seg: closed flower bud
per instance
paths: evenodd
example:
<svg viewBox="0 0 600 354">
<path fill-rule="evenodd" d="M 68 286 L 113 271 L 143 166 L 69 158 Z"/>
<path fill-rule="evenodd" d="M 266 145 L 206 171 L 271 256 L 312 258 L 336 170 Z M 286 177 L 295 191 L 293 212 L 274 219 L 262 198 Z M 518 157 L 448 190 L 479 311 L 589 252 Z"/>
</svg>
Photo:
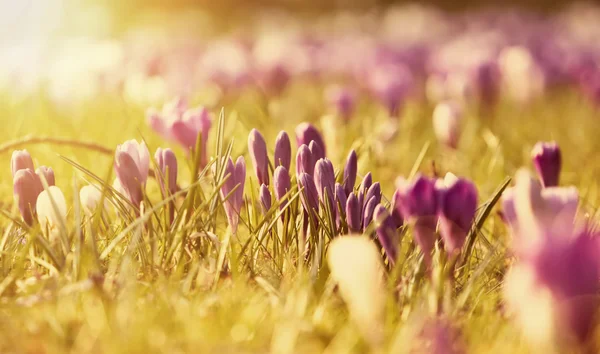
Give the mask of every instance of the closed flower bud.
<svg viewBox="0 0 600 354">
<path fill-rule="evenodd" d="M 170 194 L 174 194 L 177 190 L 177 184 L 178 166 L 177 159 L 175 155 L 171 149 L 167 148 L 166 149 L 158 148 L 155 154 L 155 159 L 159 170 L 157 174 L 157 178 L 164 194 L 167 195 L 167 189 Z"/>
<path fill-rule="evenodd" d="M 314 182 L 312 177 L 306 173 L 301 173 L 298 179 L 299 188 L 301 188 L 300 195 L 300 199 L 302 204 L 304 208 L 309 214 L 313 212 L 318 212 L 319 208 L 319 199 L 317 189 Z"/>
<path fill-rule="evenodd" d="M 274 190 L 276 199 L 280 202 L 280 208 L 283 208 L 287 202 L 287 200 L 284 200 L 284 196 L 288 193 L 291 187 L 290 177 L 287 170 L 284 166 L 280 166 L 275 169 L 274 176 Z"/>
<path fill-rule="evenodd" d="M 330 208 L 335 212 L 333 201 L 334 201 L 335 185 L 335 174 L 333 166 L 330 160 L 326 159 L 321 159 L 317 161 L 314 171 L 314 180 L 320 200 L 325 205 L 329 204 Z"/>
<path fill-rule="evenodd" d="M 371 185 L 366 193 L 365 198 L 366 201 L 369 201 L 374 197 L 378 205 L 381 201 L 381 190 L 380 183 L 376 182 Z"/>
<path fill-rule="evenodd" d="M 291 161 L 291 145 L 290 140 L 288 135 L 285 131 L 281 131 L 278 135 L 275 142 L 274 160 L 274 164 L 275 168 L 278 166 L 283 166 L 288 172 L 290 167 Z"/>
<path fill-rule="evenodd" d="M 348 225 L 349 232 L 353 233 L 360 232 L 361 230 L 362 217 L 358 199 L 354 193 L 352 193 L 347 197 L 346 208 L 346 221 Z"/>
<path fill-rule="evenodd" d="M 356 153 L 353 149 L 347 157 L 346 162 L 344 169 L 344 178 L 343 183 L 346 194 L 349 195 L 353 191 L 356 180 L 357 172 L 357 157 Z"/>
<path fill-rule="evenodd" d="M 23 169 L 27 169 L 34 170 L 34 166 L 33 161 L 30 154 L 25 150 L 16 150 L 12 153 L 11 162 L 11 170 L 13 178 L 19 170 Z"/>
<path fill-rule="evenodd" d="M 399 205 L 399 200 L 400 196 L 398 191 L 395 191 L 392 197 L 390 206 L 391 212 L 391 217 L 396 227 L 397 228 L 401 227 L 404 223 L 404 219 L 401 213 Z"/>
<path fill-rule="evenodd" d="M 320 159 L 325 158 L 325 154 L 323 150 L 321 145 L 315 141 L 311 141 L 309 145 L 309 149 L 311 152 L 312 157 L 315 162 L 319 160 Z"/>
<path fill-rule="evenodd" d="M 449 147 L 454 148 L 458 146 L 461 131 L 462 109 L 457 103 L 451 102 L 444 103 L 439 103 L 436 107 L 433 113 L 433 124 L 434 132 L 439 142 Z"/>
<path fill-rule="evenodd" d="M 323 152 L 323 156 L 318 157 L 321 158 L 326 155 L 326 149 L 324 141 L 319 131 L 312 124 L 308 123 L 302 123 L 297 126 L 295 131 L 296 135 L 297 146 L 305 145 L 309 146 L 311 141 L 315 141 L 319 146 Z"/>
<path fill-rule="evenodd" d="M 374 210 L 373 219 L 376 224 L 376 233 L 380 243 L 382 246 L 391 264 L 393 265 L 397 258 L 397 250 L 399 241 L 397 237 L 396 225 L 388 211 L 383 205 L 379 204 Z"/>
<path fill-rule="evenodd" d="M 459 179 L 453 181 L 443 189 L 439 195 L 439 226 L 440 234 L 444 242 L 444 246 L 449 253 L 456 253 L 460 252 L 473 221 L 477 207 L 477 190 L 473 183 L 464 179 Z"/>
<path fill-rule="evenodd" d="M 532 159 L 539 178 L 544 187 L 551 187 L 558 186 L 559 182 L 559 178 L 562 162 L 561 150 L 556 142 L 539 142 L 534 147 L 532 151 Z"/>
<path fill-rule="evenodd" d="M 347 200 L 347 198 L 346 194 L 342 185 L 336 182 L 335 187 L 334 199 L 335 201 L 335 208 L 337 211 L 340 207 L 341 209 L 339 214 L 338 212 L 338 216 L 344 214 Z"/>
<path fill-rule="evenodd" d="M 249 135 L 248 140 L 248 147 L 250 155 L 254 168 L 254 170 L 260 184 L 269 185 L 269 176 L 268 172 L 269 164 L 269 159 L 267 153 L 267 148 L 266 143 L 261 133 L 257 129 L 252 129 Z"/>
<path fill-rule="evenodd" d="M 372 177 L 371 172 L 368 172 L 363 178 L 363 179 L 359 187 L 359 192 L 361 192 L 364 194 L 366 194 L 373 182 L 372 181 Z M 369 200 L 367 199 L 365 199 L 365 202 Z"/>
<path fill-rule="evenodd" d="M 316 160 L 313 160 L 312 152 L 310 150 L 307 145 L 301 145 L 297 152 L 296 159 L 296 175 L 298 176 L 303 173 L 307 173 L 311 176 L 313 175 L 315 166 Z"/>
<path fill-rule="evenodd" d="M 132 204 L 138 209 L 143 198 L 143 190 L 149 174 L 149 152 L 144 142 L 140 143 L 134 140 L 130 140 L 118 146 L 116 152 L 114 168 L 118 178 L 123 188 L 126 192 Z"/>
<path fill-rule="evenodd" d="M 14 196 L 23 219 L 26 224 L 32 225 L 34 220 L 35 207 L 38 196 L 42 191 L 43 189 L 38 176 L 34 173 L 32 169 L 27 168 L 25 169 L 21 169 L 16 172 L 13 181 L 13 186 Z"/>
<path fill-rule="evenodd" d="M 261 206 L 262 208 L 264 213 L 265 213 L 270 210 L 272 201 L 270 192 L 267 186 L 263 184 L 262 184 L 259 191 L 259 198 L 261 202 Z"/>
<path fill-rule="evenodd" d="M 239 216 L 243 202 L 243 197 L 246 174 L 246 169 L 245 162 L 242 156 L 239 156 L 235 164 L 230 157 L 225 168 L 225 176 L 227 179 L 220 188 L 221 196 L 224 202 L 224 208 L 231 228 L 233 233 L 236 233 L 239 221 Z"/>
<path fill-rule="evenodd" d="M 378 204 L 377 198 L 373 196 L 368 201 L 365 205 L 365 207 L 363 213 L 363 218 L 362 225 L 363 231 L 367 228 L 373 219 L 373 215 L 375 208 Z"/>
<path fill-rule="evenodd" d="M 55 177 L 53 169 L 50 167 L 45 166 L 41 166 L 36 170 L 36 174 L 41 177 L 42 175 L 45 180 L 48 186 L 54 186 L 55 184 Z"/>
</svg>

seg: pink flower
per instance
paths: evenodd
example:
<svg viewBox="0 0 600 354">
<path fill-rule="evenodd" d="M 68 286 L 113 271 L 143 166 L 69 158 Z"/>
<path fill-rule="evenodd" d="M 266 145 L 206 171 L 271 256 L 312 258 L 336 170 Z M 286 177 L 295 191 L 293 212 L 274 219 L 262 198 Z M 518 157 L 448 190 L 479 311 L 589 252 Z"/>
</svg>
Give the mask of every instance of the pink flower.
<svg viewBox="0 0 600 354">
<path fill-rule="evenodd" d="M 139 143 L 135 140 L 130 140 L 117 147 L 116 151 L 114 168 L 121 185 L 134 206 L 138 208 L 143 198 L 143 191 L 148 177 L 150 157 L 149 152 L 144 142 Z"/>
<path fill-rule="evenodd" d="M 225 168 L 225 177 L 227 179 L 222 186 L 220 192 L 222 198 L 224 202 L 224 208 L 231 228 L 233 233 L 236 234 L 239 221 L 239 216 L 243 202 L 244 189 L 246 174 L 246 168 L 244 159 L 241 155 L 234 164 L 231 158 L 227 161 Z"/>
</svg>

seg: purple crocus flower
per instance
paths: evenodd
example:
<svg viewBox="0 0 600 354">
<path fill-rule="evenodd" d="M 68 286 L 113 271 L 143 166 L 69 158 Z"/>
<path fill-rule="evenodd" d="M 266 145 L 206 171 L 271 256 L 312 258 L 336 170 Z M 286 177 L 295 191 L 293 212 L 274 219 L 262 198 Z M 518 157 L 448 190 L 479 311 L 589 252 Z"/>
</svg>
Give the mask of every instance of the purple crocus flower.
<svg viewBox="0 0 600 354">
<path fill-rule="evenodd" d="M 297 151 L 296 160 L 296 175 L 298 176 L 302 173 L 306 173 L 312 176 L 314 172 L 314 168 L 317 160 L 313 159 L 312 153 L 307 145 L 301 145 Z"/>
<path fill-rule="evenodd" d="M 40 176 L 40 180 L 42 175 L 43 176 L 48 186 L 54 186 L 55 184 L 55 175 L 53 169 L 50 167 L 45 166 L 41 166 L 36 169 L 36 174 Z"/>
<path fill-rule="evenodd" d="M 465 241 L 467 234 L 471 227 L 477 207 L 477 190 L 473 183 L 465 179 L 447 178 L 443 187 L 438 188 L 439 228 L 446 250 L 451 254 L 459 253 Z"/>
<path fill-rule="evenodd" d="M 117 146 L 114 167 L 118 178 L 131 203 L 138 209 L 143 199 L 143 190 L 149 174 L 149 161 L 150 159 L 148 150 L 144 142 L 140 143 L 134 140 L 129 140 L 122 144 Z"/>
<path fill-rule="evenodd" d="M 261 204 L 262 209 L 264 213 L 267 213 L 269 209 L 270 211 L 272 201 L 270 192 L 268 188 L 265 184 L 262 184 L 259 190 L 259 197 Z"/>
<path fill-rule="evenodd" d="M 561 150 L 556 142 L 539 142 L 534 147 L 532 151 L 532 159 L 539 178 L 544 187 L 551 187 L 558 186 L 559 182 L 559 177 L 562 163 Z"/>
<path fill-rule="evenodd" d="M 177 179 L 178 169 L 177 159 L 174 153 L 171 149 L 167 148 L 166 149 L 158 148 L 155 154 L 155 159 L 158 170 L 156 174 L 163 195 L 174 194 L 177 190 Z"/>
<path fill-rule="evenodd" d="M 346 194 L 349 195 L 353 191 L 356 180 L 357 174 L 357 157 L 356 153 L 353 149 L 347 157 L 346 162 L 344 169 L 344 178 L 343 183 Z"/>
<path fill-rule="evenodd" d="M 283 166 L 279 166 L 275 169 L 274 176 L 274 190 L 276 199 L 280 202 L 280 208 L 283 208 L 287 201 L 283 198 L 289 191 L 291 187 L 290 177 L 287 169 Z"/>
<path fill-rule="evenodd" d="M 412 221 L 414 227 L 413 232 L 415 240 L 425 255 L 425 261 L 429 267 L 431 264 L 431 254 L 435 245 L 436 237 L 435 233 L 437 221 L 438 200 L 437 191 L 435 187 L 435 180 L 425 177 L 419 174 L 412 181 L 408 181 L 402 178 L 397 179 L 397 186 L 399 207 L 402 215 Z"/>
<path fill-rule="evenodd" d="M 326 154 L 325 156 L 324 150 L 323 150 L 321 145 L 315 141 L 314 140 L 310 142 L 308 146 L 311 153 L 314 161 L 316 162 L 317 160 L 325 158 Z"/>
<path fill-rule="evenodd" d="M 376 203 L 379 204 L 381 201 L 381 196 L 382 198 L 380 183 L 376 182 L 372 184 L 371 185 L 368 189 L 365 196 L 365 201 L 369 201 L 372 199 L 370 198 L 375 198 Z"/>
<path fill-rule="evenodd" d="M 278 166 L 283 166 L 287 170 L 289 170 L 291 161 L 291 147 L 290 140 L 288 135 L 285 131 L 281 131 L 278 135 L 275 142 L 274 159 L 274 164 L 275 168 Z"/>
<path fill-rule="evenodd" d="M 391 201 L 390 205 L 391 217 L 397 228 L 401 227 L 404 223 L 404 219 L 401 213 L 399 205 L 400 195 L 398 191 L 396 190 L 393 195 Z"/>
<path fill-rule="evenodd" d="M 362 217 L 361 212 L 361 208 L 358 199 L 354 193 L 352 193 L 347 197 L 346 208 L 346 221 L 348 225 L 349 231 L 351 233 L 356 233 L 361 231 Z"/>
<path fill-rule="evenodd" d="M 28 225 L 32 225 L 35 219 L 34 217 L 38 195 L 43 191 L 43 187 L 38 176 L 29 167 L 16 171 L 13 181 L 13 190 L 15 199 L 24 222 Z"/>
<path fill-rule="evenodd" d="M 267 153 L 267 148 L 266 143 L 261 133 L 257 129 L 252 129 L 249 135 L 248 140 L 248 147 L 250 155 L 259 184 L 269 185 L 269 176 L 268 172 L 269 164 L 269 159 Z"/>
<path fill-rule="evenodd" d="M 373 215 L 373 220 L 376 224 L 376 233 L 379 241 L 385 251 L 386 254 L 391 265 L 395 264 L 397 257 L 397 250 L 399 242 L 396 225 L 386 208 L 379 203 L 375 208 Z"/>
<path fill-rule="evenodd" d="M 327 208 L 327 202 L 334 213 L 335 211 L 334 201 L 335 185 L 335 174 L 333 166 L 330 160 L 326 159 L 319 159 L 315 165 L 314 174 L 314 180 L 320 200 Z"/>
<path fill-rule="evenodd" d="M 342 185 L 340 183 L 336 183 L 335 185 L 335 189 L 334 196 L 335 204 L 334 208 L 337 210 L 339 209 L 338 206 L 342 209 L 337 214 L 339 219 L 340 215 L 342 215 L 345 213 L 345 209 L 347 201 L 347 196 Z"/>
<path fill-rule="evenodd" d="M 34 170 L 34 164 L 31 155 L 25 150 L 16 150 L 12 153 L 11 160 L 11 170 L 13 179 L 18 171 L 22 169 L 27 169 Z"/>
<path fill-rule="evenodd" d="M 367 202 L 364 207 L 363 212 L 363 216 L 362 225 L 363 231 L 366 230 L 369 225 L 373 219 L 373 215 L 376 207 L 379 203 L 376 197 L 372 196 Z"/>
<path fill-rule="evenodd" d="M 318 192 L 312 177 L 306 173 L 301 173 L 298 177 L 298 184 L 300 189 L 301 187 L 300 198 L 301 202 L 306 212 L 310 215 L 314 212 L 319 212 L 319 199 Z"/>
<path fill-rule="evenodd" d="M 225 167 L 225 176 L 226 180 L 221 187 L 220 193 L 224 203 L 224 207 L 228 220 L 230 226 L 234 235 L 237 231 L 239 220 L 239 216 L 243 202 L 244 189 L 246 174 L 246 168 L 244 159 L 241 155 L 234 164 L 232 159 L 230 157 L 228 160 Z"/>
<path fill-rule="evenodd" d="M 304 122 L 298 125 L 295 130 L 296 136 L 297 146 L 305 145 L 309 146 L 312 141 L 316 142 L 323 152 L 323 156 L 319 156 L 319 158 L 325 157 L 326 153 L 326 147 L 322 136 L 320 132 L 312 124 Z"/>
</svg>

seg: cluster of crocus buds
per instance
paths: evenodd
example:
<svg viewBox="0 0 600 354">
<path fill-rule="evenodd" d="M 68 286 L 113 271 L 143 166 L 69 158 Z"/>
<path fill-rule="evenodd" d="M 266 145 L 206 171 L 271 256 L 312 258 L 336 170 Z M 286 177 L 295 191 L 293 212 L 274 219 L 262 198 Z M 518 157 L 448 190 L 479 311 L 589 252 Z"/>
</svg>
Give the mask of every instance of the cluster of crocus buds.
<svg viewBox="0 0 600 354">
<path fill-rule="evenodd" d="M 11 158 L 11 170 L 13 178 L 13 188 L 14 196 L 19 208 L 22 218 L 27 225 L 32 225 L 36 211 L 36 204 L 39 196 L 44 190 L 44 186 L 42 182 L 42 177 L 49 187 L 54 186 L 55 182 L 54 172 L 51 168 L 43 166 L 34 171 L 34 163 L 29 153 L 25 150 L 14 151 Z"/>
<path fill-rule="evenodd" d="M 122 144 L 117 146 L 115 156 L 114 169 L 123 192 L 124 196 L 128 198 L 135 208 L 140 208 L 140 204 L 143 200 L 144 190 L 149 173 L 150 155 L 147 147 L 144 142 L 139 143 L 135 140 L 129 140 Z"/>
<path fill-rule="evenodd" d="M 559 185 L 559 177 L 562 164 L 562 158 L 560 148 L 556 142 L 538 142 L 534 147 L 531 154 L 534 166 L 543 187 L 554 187 Z"/>
<path fill-rule="evenodd" d="M 397 190 L 394 196 L 394 206 L 402 216 L 413 224 L 413 234 L 416 242 L 424 253 L 426 264 L 431 265 L 431 255 L 437 239 L 436 229 L 438 229 L 447 252 L 456 256 L 461 250 L 472 224 L 477 209 L 477 191 L 473 183 L 465 179 L 460 178 L 448 173 L 444 180 L 439 180 L 418 175 L 410 182 L 400 177 L 397 182 Z"/>
<path fill-rule="evenodd" d="M 198 143 L 198 136 L 201 140 L 200 150 L 200 162 L 203 167 L 207 164 L 207 145 L 208 135 L 212 125 L 212 115 L 205 107 L 189 108 L 187 102 L 183 99 L 179 98 L 165 104 L 162 110 L 150 109 L 147 113 L 147 119 L 150 126 L 160 135 L 166 140 L 175 141 L 188 151 L 195 150 Z"/>
</svg>

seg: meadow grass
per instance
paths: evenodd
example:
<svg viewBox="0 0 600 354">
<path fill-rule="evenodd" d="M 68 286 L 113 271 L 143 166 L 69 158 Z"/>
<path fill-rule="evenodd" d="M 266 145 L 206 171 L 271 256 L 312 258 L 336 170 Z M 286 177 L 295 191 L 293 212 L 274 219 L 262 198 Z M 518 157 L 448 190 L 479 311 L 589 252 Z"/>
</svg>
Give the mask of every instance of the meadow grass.
<svg viewBox="0 0 600 354">
<path fill-rule="evenodd" d="M 418 334 L 423 321 L 441 305 L 431 300 L 437 285 L 426 278 L 417 283 L 419 258 L 413 250 L 411 231 L 406 229 L 398 265 L 388 280 L 401 285 L 388 287 L 383 346 L 374 348 L 362 336 L 332 282 L 324 259 L 319 267 L 297 260 L 300 224 L 278 222 L 278 207 L 263 217 L 255 203 L 258 193 L 257 178 L 249 171 L 245 191 L 247 205 L 242 210 L 239 231 L 225 249 L 219 247 L 230 234 L 217 189 L 222 181 L 207 168 L 196 183 L 184 151 L 153 133 L 144 120 L 145 106 L 125 101 L 122 97 L 106 95 L 89 102 L 70 102 L 57 107 L 41 91 L 39 95 L 17 98 L 9 92 L 0 97 L 1 142 L 0 153 L 0 193 L 4 212 L 0 222 L 1 247 L 0 266 L 0 353 L 207 353 L 286 352 L 311 353 L 411 352 L 418 348 Z M 284 129 L 292 136 L 295 126 L 304 120 L 316 123 L 324 134 L 330 159 L 339 172 L 351 147 L 359 154 L 359 177 L 370 171 L 382 187 L 385 201 L 393 195 L 395 178 L 420 171 L 441 176 L 449 172 L 472 179 L 478 187 L 481 206 L 477 213 L 490 212 L 475 234 L 473 249 L 453 284 L 442 289 L 442 310 L 460 329 L 469 352 L 522 353 L 533 352 L 503 309 L 501 288 L 504 274 L 513 260 L 508 249 L 510 238 L 497 212 L 499 207 L 488 208 L 488 203 L 520 166 L 530 166 L 530 150 L 537 141 L 557 140 L 564 154 L 562 185 L 577 185 L 582 196 L 582 210 L 593 218 L 600 197 L 597 180 L 600 175 L 600 123 L 596 109 L 574 92 L 558 90 L 524 106 L 502 101 L 495 108 L 470 106 L 458 150 L 450 150 L 436 143 L 431 126 L 432 106 L 416 99 L 407 103 L 398 121 L 387 117 L 384 110 L 365 98 L 351 121 L 326 124 L 319 118 L 327 111 L 320 101 L 322 89 L 300 83 L 292 85 L 283 96 L 267 101 L 257 92 L 246 92 L 241 97 L 225 99 L 211 108 L 217 118 L 222 109 L 222 133 L 214 122 L 209 141 L 209 156 L 226 155 L 247 155 L 247 133 L 254 127 L 262 132 L 271 150 L 276 134 Z M 152 155 L 157 147 L 173 147 L 180 160 L 181 211 L 178 229 L 169 232 L 159 208 L 136 221 L 120 218 L 112 211 L 103 217 L 87 218 L 78 210 L 77 191 L 97 176 L 111 185 L 114 174 L 112 167 L 113 155 L 76 144 L 58 145 L 44 137 L 93 143 L 110 151 L 127 139 L 145 139 Z M 58 186 L 65 192 L 69 209 L 66 253 L 44 239 L 39 229 L 23 230 L 12 220 L 21 220 L 13 201 L 9 162 L 12 150 L 27 148 L 37 165 L 53 166 Z M 160 201 L 160 190 L 153 180 L 147 185 L 149 200 L 155 207 Z M 287 211 L 297 215 L 298 199 L 294 197 Z M 217 271 L 220 251 L 224 252 L 226 267 Z M 286 249 L 275 241 L 285 234 L 290 242 Z M 37 143 L 18 142 L 26 136 L 42 138 Z M 204 99 L 200 93 L 193 102 L 202 103 Z M 83 173 L 76 165 L 86 168 L 91 173 Z"/>
</svg>

